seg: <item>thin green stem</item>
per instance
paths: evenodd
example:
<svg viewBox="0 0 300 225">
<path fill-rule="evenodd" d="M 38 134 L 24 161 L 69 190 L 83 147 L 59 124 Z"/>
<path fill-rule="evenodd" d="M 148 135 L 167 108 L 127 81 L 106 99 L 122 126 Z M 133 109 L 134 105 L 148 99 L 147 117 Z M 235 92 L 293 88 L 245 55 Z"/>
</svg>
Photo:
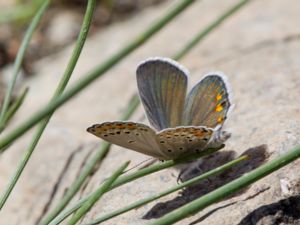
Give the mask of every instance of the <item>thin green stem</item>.
<svg viewBox="0 0 300 225">
<path fill-rule="evenodd" d="M 221 25 L 224 21 L 238 11 L 238 10 L 251 1 L 252 0 L 244 0 L 240 1 L 231 7 L 222 14 L 215 20 L 206 27 L 200 32 L 180 51 L 174 56 L 174 59 L 179 59 L 183 57 L 185 55 L 197 44 L 215 29 Z"/>
<path fill-rule="evenodd" d="M 129 162 L 127 162 L 117 169 L 115 173 L 102 184 L 100 188 L 95 191 L 95 193 L 92 198 L 91 198 L 87 201 L 85 203 L 75 214 L 72 218 L 67 224 L 68 225 L 73 225 L 77 223 L 93 206 L 102 196 L 105 192 L 107 192 L 113 183 L 122 173 L 127 167 L 129 164 Z"/>
<path fill-rule="evenodd" d="M 12 78 L 8 86 L 2 107 L 0 115 L 0 127 L 4 127 L 5 125 L 5 121 L 4 119 L 8 109 L 13 91 L 17 78 L 17 76 L 20 70 L 25 53 L 34 32 L 41 19 L 47 8 L 50 2 L 49 0 L 46 0 L 42 5 L 34 17 L 27 30 L 23 39 L 19 50 L 16 57 L 13 70 Z"/>
<path fill-rule="evenodd" d="M 170 167 L 187 162 L 191 160 L 194 160 L 217 151 L 224 147 L 224 146 L 219 147 L 221 148 L 209 149 L 208 149 L 200 153 L 190 155 L 186 157 L 176 160 L 170 160 L 154 165 L 148 167 L 134 172 L 133 173 L 120 176 L 113 184 L 110 189 L 111 190 L 139 178 Z M 93 192 L 81 199 L 76 203 L 72 206 L 68 208 L 63 211 L 53 220 L 51 222 L 49 225 L 56 225 L 63 221 L 63 220 L 74 212 L 81 207 L 84 203 L 85 202 L 94 195 L 94 192 Z"/>
<path fill-rule="evenodd" d="M 137 179 L 141 177 L 143 177 L 152 173 L 157 172 L 163 169 L 169 168 L 179 164 L 185 163 L 199 158 L 204 156 L 209 155 L 217 151 L 218 151 L 224 147 L 224 145 L 223 145 L 218 148 L 212 148 L 204 150 L 202 152 L 194 154 L 189 155 L 185 157 L 173 160 L 169 160 L 162 163 L 150 166 L 140 170 L 136 171 L 133 173 L 126 175 L 122 176 L 116 180 L 112 186 L 112 190 L 113 189 L 125 184 Z"/>
<path fill-rule="evenodd" d="M 248 159 L 248 156 L 242 156 L 232 161 L 212 170 L 192 179 L 182 183 L 178 185 L 168 189 L 160 193 L 135 202 L 125 207 L 109 213 L 89 223 L 84 225 L 95 225 L 127 212 L 135 208 L 137 208 L 148 203 L 172 193 L 177 191 L 183 188 L 190 186 L 203 180 L 211 176 L 215 175 L 224 171 L 236 165 L 242 161 Z"/>
<path fill-rule="evenodd" d="M 190 203 L 166 215 L 150 224 L 153 225 L 167 225 L 172 224 L 198 212 L 203 209 L 214 203 L 219 201 L 233 193 L 240 190 L 245 187 L 264 177 L 286 165 L 300 157 L 300 146 L 295 147 L 286 153 L 252 171 L 233 181 L 198 199 L 197 199 Z"/>
<path fill-rule="evenodd" d="M 51 220 L 57 216 L 66 206 L 71 200 L 78 191 L 83 183 L 84 183 L 86 179 L 94 169 L 96 165 L 100 162 L 107 153 L 109 151 L 111 144 L 107 142 L 102 142 L 100 147 L 96 152 L 91 158 L 83 169 L 79 176 L 70 187 L 64 196 L 54 208 L 54 209 L 47 214 L 40 224 L 40 225 L 44 225 L 49 224 Z M 127 109 L 120 119 L 123 120 L 128 120 L 137 107 L 139 102 L 139 98 L 132 98 Z"/>
<path fill-rule="evenodd" d="M 21 24 L 23 24 L 30 20 L 36 13 L 41 5 L 43 4 L 45 0 L 40 0 L 36 1 L 32 1 L 27 3 L 22 4 L 19 4 L 8 9 L 1 9 L 0 14 L 0 24 L 5 23 L 15 22 Z"/>
<path fill-rule="evenodd" d="M 29 88 L 27 87 L 22 93 L 13 103 L 8 109 L 3 119 L 3 123 L 0 126 L 0 133 L 4 130 L 5 126 L 15 114 L 20 107 L 23 103 L 25 98 L 27 95 Z"/>
<path fill-rule="evenodd" d="M 99 77 L 123 59 L 137 48 L 147 41 L 151 37 L 160 30 L 175 17 L 185 10 L 189 5 L 195 2 L 195 0 L 182 0 L 163 17 L 151 26 L 143 33 L 107 60 L 101 65 L 97 67 L 90 72 L 84 76 L 62 95 L 57 98 L 49 104 L 29 118 L 10 132 L 0 139 L 0 151 L 3 151 L 3 148 L 11 143 L 22 135 L 37 123 L 73 97 Z"/>
<path fill-rule="evenodd" d="M 86 13 L 83 22 L 81 30 L 79 35 L 72 55 L 67 67 L 57 88 L 51 101 L 50 102 L 54 101 L 64 90 L 70 78 L 75 67 L 82 49 L 85 42 L 86 38 L 91 22 L 96 0 L 89 0 L 88 3 Z M 16 184 L 32 154 L 37 144 L 53 113 L 52 111 L 45 120 L 40 123 L 38 128 L 30 144 L 16 170 L 3 195 L 0 201 L 0 209 L 3 207 L 11 192 Z"/>
</svg>

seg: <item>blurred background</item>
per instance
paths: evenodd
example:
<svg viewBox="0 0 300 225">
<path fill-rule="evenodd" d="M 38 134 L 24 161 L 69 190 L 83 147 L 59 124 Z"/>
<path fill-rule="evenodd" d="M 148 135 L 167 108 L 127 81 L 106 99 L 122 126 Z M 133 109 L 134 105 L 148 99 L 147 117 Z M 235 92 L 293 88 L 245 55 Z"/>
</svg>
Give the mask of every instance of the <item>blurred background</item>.
<svg viewBox="0 0 300 225">
<path fill-rule="evenodd" d="M 34 74 L 33 65 L 37 60 L 48 55 L 53 54 L 59 51 L 64 47 L 74 42 L 80 30 L 82 18 L 84 14 L 86 6 L 86 1 L 82 0 L 66 0 L 60 1 L 56 0 L 51 2 L 51 5 L 42 19 L 37 30 L 35 31 L 26 54 L 25 59 L 22 65 L 22 76 L 29 76 Z M 8 81 L 5 77 L 6 71 L 11 72 L 12 64 L 13 63 L 25 32 L 31 20 L 43 2 L 43 0 L 34 0 L 30 1 L 16 0 L 0 0 L 0 70 L 1 72 L 0 81 L 2 85 L 0 99 L 3 98 L 4 89 Z M 151 7 L 163 2 L 158 0 L 99 0 L 96 7 L 90 31 L 90 35 L 97 32 L 113 23 L 127 19 L 136 13 L 148 7 Z"/>
</svg>

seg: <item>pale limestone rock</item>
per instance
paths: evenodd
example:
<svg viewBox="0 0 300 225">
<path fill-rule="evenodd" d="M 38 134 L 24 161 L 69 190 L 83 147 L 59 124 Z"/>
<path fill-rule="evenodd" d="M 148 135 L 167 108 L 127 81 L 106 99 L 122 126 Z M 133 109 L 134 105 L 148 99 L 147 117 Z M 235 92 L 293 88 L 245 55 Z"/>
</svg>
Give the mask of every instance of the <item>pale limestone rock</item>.
<svg viewBox="0 0 300 225">
<path fill-rule="evenodd" d="M 231 158 L 232 150 L 239 154 L 250 148 L 255 150 L 258 164 L 263 163 L 264 151 L 268 151 L 271 159 L 287 151 L 300 142 L 300 103 L 298 99 L 300 82 L 299 75 L 300 29 L 298 25 L 300 4 L 295 1 L 264 0 L 252 2 L 231 18 L 208 37 L 181 61 L 191 71 L 193 84 L 209 71 L 220 70 L 227 74 L 233 87 L 235 108 L 226 123 L 226 129 L 232 132 L 232 137 L 228 142 L 222 158 L 207 165 L 209 167 Z M 14 192 L 1 213 L 0 224 L 34 224 L 40 217 L 46 206 L 53 207 L 62 196 L 67 186 L 75 179 L 82 164 L 91 153 L 93 145 L 101 141 L 84 131 L 91 124 L 106 121 L 117 120 L 121 112 L 126 109 L 126 103 L 136 90 L 135 69 L 139 61 L 151 56 L 172 56 L 196 33 L 236 1 L 199 1 L 152 39 L 56 112 Z M 272 204 L 282 205 L 279 201 L 286 198 L 286 193 L 281 192 L 282 179 L 288 179 L 288 184 L 299 183 L 300 178 L 299 171 L 300 161 L 298 160 L 288 166 L 259 181 L 235 196 L 212 205 L 201 212 L 177 223 L 181 225 L 191 224 L 216 225 L 246 224 L 248 217 L 260 224 L 271 224 L 275 217 L 255 211 L 265 207 L 267 213 Z M 118 50 L 172 5 L 173 0 L 165 4 L 142 12 L 129 20 L 112 26 L 89 38 L 76 69 L 73 80 L 75 80 Z M 103 197 L 85 218 L 84 222 L 90 221 L 105 213 L 175 185 L 176 181 L 169 169 L 138 180 L 114 190 Z M 36 110 L 47 103 L 65 67 L 72 49 L 68 48 L 60 53 L 40 61 L 35 67 L 39 75 L 28 80 L 28 84 L 32 87 L 26 102 L 11 126 L 15 126 Z M 185 198 L 175 193 L 105 223 L 109 225 L 118 224 L 140 225 L 149 223 L 144 217 L 152 218 L 186 201 L 188 197 L 195 197 L 193 192 Z M 145 159 L 143 155 L 114 146 L 98 170 L 93 176 L 80 196 L 90 193 L 119 165 L 127 160 L 132 160 L 132 166 Z M 31 135 L 26 135 L 6 152 L 0 159 L 0 185 L 1 191 L 29 143 Z M 195 196 L 205 193 L 207 187 L 212 188 L 237 174 L 228 173 L 224 178 L 213 178 L 200 185 Z M 255 166 L 250 163 L 238 168 L 242 171 L 248 171 Z M 48 205 L 53 189 L 60 178 L 52 203 Z M 134 117 L 136 121 L 141 118 L 142 112 L 141 107 Z"/>
</svg>

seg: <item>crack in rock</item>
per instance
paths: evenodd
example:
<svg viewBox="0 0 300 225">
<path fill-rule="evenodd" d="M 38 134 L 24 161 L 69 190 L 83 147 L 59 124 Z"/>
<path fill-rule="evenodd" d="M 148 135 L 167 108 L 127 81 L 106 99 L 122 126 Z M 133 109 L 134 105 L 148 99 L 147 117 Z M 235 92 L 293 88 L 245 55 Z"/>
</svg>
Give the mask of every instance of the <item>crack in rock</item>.
<svg viewBox="0 0 300 225">
<path fill-rule="evenodd" d="M 36 221 L 35 224 L 39 224 L 41 220 L 48 211 L 58 190 L 64 177 L 67 173 L 70 166 L 76 154 L 80 152 L 83 148 L 83 146 L 81 145 L 74 151 L 70 154 L 65 163 L 58 177 L 56 182 L 53 187 L 51 192 L 50 193 L 48 200 L 45 204 L 44 207 L 41 212 L 40 217 L 39 215 Z"/>
</svg>

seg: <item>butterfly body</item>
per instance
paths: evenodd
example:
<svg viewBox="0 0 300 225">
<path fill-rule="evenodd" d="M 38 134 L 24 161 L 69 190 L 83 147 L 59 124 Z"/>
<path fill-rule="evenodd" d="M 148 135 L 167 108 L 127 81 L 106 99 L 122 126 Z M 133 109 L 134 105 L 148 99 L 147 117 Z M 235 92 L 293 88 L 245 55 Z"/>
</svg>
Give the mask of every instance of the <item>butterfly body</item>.
<svg viewBox="0 0 300 225">
<path fill-rule="evenodd" d="M 199 152 L 210 147 L 218 147 L 230 137 L 230 134 L 222 130 L 222 126 L 231 107 L 231 95 L 228 83 L 225 76 L 219 73 L 211 73 L 207 75 L 197 84 L 192 89 L 187 96 L 188 71 L 173 60 L 165 58 L 152 58 L 143 62 L 138 66 L 137 73 L 137 83 L 141 101 L 142 101 L 146 114 L 151 126 L 139 123 L 118 121 L 101 123 L 89 127 L 87 131 L 109 142 L 162 160 L 173 159 L 195 152 Z"/>
</svg>

